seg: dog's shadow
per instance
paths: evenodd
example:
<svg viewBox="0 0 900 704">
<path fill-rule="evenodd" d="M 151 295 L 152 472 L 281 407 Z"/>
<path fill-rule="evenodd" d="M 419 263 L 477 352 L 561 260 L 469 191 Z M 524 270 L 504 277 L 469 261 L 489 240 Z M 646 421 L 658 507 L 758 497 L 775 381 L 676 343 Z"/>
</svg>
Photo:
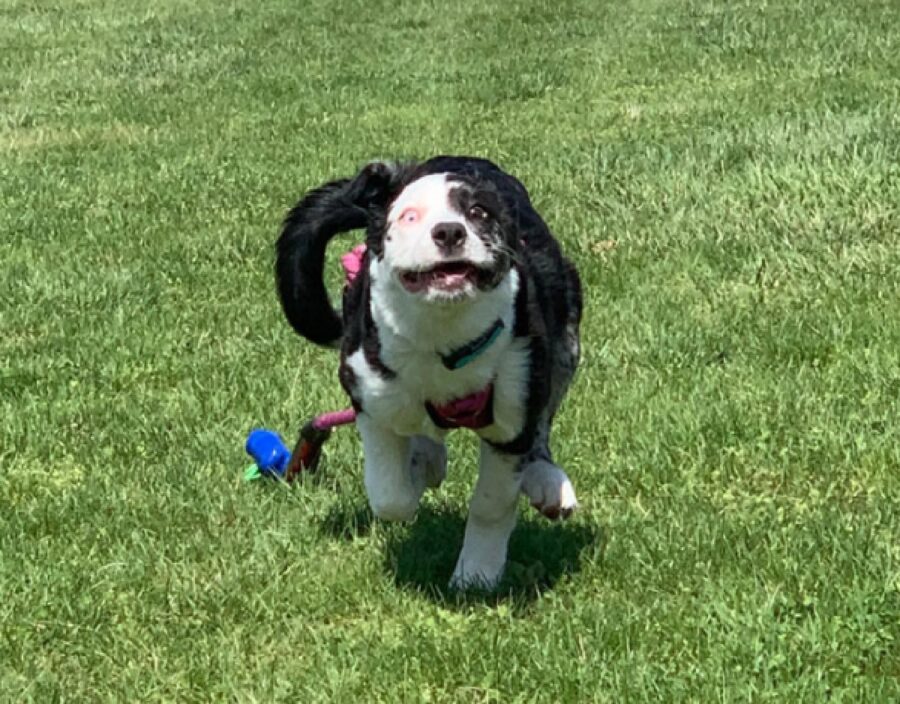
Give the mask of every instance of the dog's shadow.
<svg viewBox="0 0 900 704">
<path fill-rule="evenodd" d="M 584 559 L 601 560 L 606 544 L 605 533 L 599 525 L 587 523 L 577 516 L 565 522 L 552 523 L 537 515 L 521 517 L 510 541 L 507 565 L 501 585 L 492 592 L 470 590 L 463 594 L 451 590 L 448 585 L 463 539 L 466 514 L 453 507 L 438 505 L 422 505 L 413 524 L 385 524 L 385 570 L 399 587 L 409 590 L 446 605 L 478 602 L 496 604 L 511 601 L 521 604 L 529 603 L 554 586 L 563 576 L 578 573 Z M 336 538 L 349 539 L 369 535 L 374 519 L 367 505 L 339 501 L 331 509 L 321 524 L 322 532 Z"/>
</svg>

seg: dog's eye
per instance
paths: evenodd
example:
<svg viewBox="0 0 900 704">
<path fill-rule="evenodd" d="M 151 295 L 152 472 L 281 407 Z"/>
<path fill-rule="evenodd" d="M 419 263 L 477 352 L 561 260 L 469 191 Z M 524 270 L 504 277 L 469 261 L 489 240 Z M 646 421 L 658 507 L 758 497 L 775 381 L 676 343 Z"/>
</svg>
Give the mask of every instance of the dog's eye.
<svg viewBox="0 0 900 704">
<path fill-rule="evenodd" d="M 489 216 L 488 212 L 482 207 L 478 205 L 475 205 L 469 208 L 468 213 L 469 218 L 476 220 L 486 220 Z"/>
<path fill-rule="evenodd" d="M 413 224 L 419 221 L 420 217 L 420 214 L 418 210 L 414 208 L 407 208 L 399 215 L 399 222 L 405 224 Z"/>
</svg>

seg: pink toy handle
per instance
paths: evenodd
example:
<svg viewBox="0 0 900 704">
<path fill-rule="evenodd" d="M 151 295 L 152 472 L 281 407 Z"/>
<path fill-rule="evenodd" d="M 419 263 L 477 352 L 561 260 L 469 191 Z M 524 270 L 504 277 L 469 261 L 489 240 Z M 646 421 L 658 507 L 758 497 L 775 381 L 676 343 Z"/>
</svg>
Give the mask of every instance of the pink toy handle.
<svg viewBox="0 0 900 704">
<path fill-rule="evenodd" d="M 325 431 L 343 425 L 354 423 L 356 419 L 356 411 L 352 408 L 342 410 L 323 413 L 315 417 L 312 421 L 312 425 L 316 430 Z"/>
</svg>

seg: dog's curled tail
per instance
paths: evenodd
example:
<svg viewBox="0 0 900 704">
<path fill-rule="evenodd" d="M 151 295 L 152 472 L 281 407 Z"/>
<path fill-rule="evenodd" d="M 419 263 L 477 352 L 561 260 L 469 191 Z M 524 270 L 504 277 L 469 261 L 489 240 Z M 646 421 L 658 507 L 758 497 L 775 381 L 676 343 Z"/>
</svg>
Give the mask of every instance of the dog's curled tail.
<svg viewBox="0 0 900 704">
<path fill-rule="evenodd" d="M 287 215 L 276 245 L 276 270 L 277 286 L 283 310 L 289 322 L 297 333 L 319 345 L 336 346 L 342 335 L 342 319 L 330 302 L 324 283 L 325 252 L 329 241 L 338 234 L 367 227 L 378 210 L 383 209 L 402 172 L 401 166 L 374 161 L 362 169 L 354 178 L 331 181 L 308 192 Z"/>
</svg>

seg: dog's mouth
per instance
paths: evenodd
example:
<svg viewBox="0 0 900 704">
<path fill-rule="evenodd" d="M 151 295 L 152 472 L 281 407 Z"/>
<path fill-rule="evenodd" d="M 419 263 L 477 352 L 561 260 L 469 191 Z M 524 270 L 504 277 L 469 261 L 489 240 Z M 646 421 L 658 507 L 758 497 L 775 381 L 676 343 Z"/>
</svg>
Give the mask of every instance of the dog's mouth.
<svg viewBox="0 0 900 704">
<path fill-rule="evenodd" d="M 455 261 L 438 264 L 431 268 L 424 270 L 409 270 L 401 272 L 399 278 L 404 288 L 409 292 L 418 293 L 429 290 L 436 290 L 449 293 L 455 293 L 463 290 L 468 285 L 477 285 L 480 275 L 480 269 L 470 262 L 464 261 Z"/>
</svg>

